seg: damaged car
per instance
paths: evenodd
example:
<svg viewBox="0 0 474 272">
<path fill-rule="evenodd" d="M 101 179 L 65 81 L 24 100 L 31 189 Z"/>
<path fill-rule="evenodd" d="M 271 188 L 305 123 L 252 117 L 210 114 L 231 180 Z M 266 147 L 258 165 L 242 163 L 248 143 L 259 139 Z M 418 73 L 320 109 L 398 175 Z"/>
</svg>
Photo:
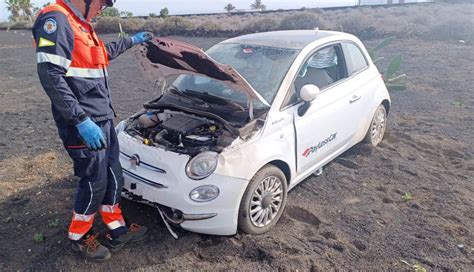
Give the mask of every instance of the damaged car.
<svg viewBox="0 0 474 272">
<path fill-rule="evenodd" d="M 311 175 L 321 173 L 323 166 L 357 143 L 364 141 L 374 146 L 382 141 L 390 108 L 390 97 L 379 72 L 359 39 L 347 33 L 315 30 L 296 30 L 251 34 L 230 39 L 215 45 L 205 52 L 190 44 L 167 38 L 155 38 L 136 51 L 140 66 L 159 94 L 156 98 L 144 104 L 143 110 L 119 123 L 116 128 L 120 145 L 120 158 L 125 180 L 123 195 L 132 200 L 156 206 L 171 232 L 176 225 L 188 231 L 217 235 L 233 235 L 239 230 L 252 234 L 263 234 L 275 225 L 284 211 L 289 190 Z"/>
</svg>

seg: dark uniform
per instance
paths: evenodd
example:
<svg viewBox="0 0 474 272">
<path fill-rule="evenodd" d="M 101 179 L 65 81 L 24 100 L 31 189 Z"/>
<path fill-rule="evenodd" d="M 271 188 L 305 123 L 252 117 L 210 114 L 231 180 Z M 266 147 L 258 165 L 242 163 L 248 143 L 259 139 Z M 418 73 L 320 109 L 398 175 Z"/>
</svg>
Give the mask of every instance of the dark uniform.
<svg viewBox="0 0 474 272">
<path fill-rule="evenodd" d="M 65 0 L 58 0 L 56 4 L 48 6 L 41 11 L 33 27 L 33 35 L 37 51 L 38 73 L 42 86 L 51 100 L 52 111 L 60 136 L 69 155 L 74 163 L 74 173 L 81 179 L 77 190 L 73 218 L 69 230 L 69 239 L 78 240 L 91 229 L 94 217 L 97 211 L 101 213 L 103 221 L 111 231 L 119 235 L 127 230 L 121 211 L 118 205 L 123 184 L 123 177 L 119 159 L 119 148 L 117 138 L 112 121 L 115 115 L 112 105 L 107 80 L 107 68 L 109 60 L 113 59 L 132 47 L 133 43 L 131 38 L 124 38 L 106 45 L 98 38 L 91 26 L 76 9 Z M 106 139 L 107 149 L 98 151 L 91 151 L 87 149 L 78 132 L 76 125 L 90 117 L 102 130 Z"/>
</svg>

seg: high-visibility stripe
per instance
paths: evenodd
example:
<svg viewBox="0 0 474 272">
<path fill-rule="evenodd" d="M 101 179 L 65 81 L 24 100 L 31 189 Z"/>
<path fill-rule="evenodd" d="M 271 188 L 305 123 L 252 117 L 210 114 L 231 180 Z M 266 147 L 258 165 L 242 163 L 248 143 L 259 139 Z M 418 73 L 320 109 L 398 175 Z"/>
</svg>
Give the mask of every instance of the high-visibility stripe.
<svg viewBox="0 0 474 272">
<path fill-rule="evenodd" d="M 115 213 L 119 211 L 117 209 L 119 205 L 117 204 L 113 205 L 101 205 L 100 207 L 100 211 L 102 212 L 111 213 Z"/>
<path fill-rule="evenodd" d="M 71 60 L 68 60 L 67 58 L 56 55 L 43 52 L 38 52 L 37 55 L 37 63 L 43 63 L 48 62 L 62 67 L 68 70 L 71 64 Z"/>
<path fill-rule="evenodd" d="M 82 234 L 69 232 L 68 235 L 68 236 L 70 240 L 74 240 L 76 241 L 82 238 L 85 234 L 86 233 Z"/>
<path fill-rule="evenodd" d="M 107 70 L 105 68 L 103 69 L 83 68 L 69 67 L 69 68 L 66 74 L 66 77 L 72 77 L 93 78 L 102 78 L 106 76 L 108 76 Z"/>
<path fill-rule="evenodd" d="M 108 228 L 111 230 L 117 229 L 117 228 L 121 227 L 126 226 L 125 222 L 122 220 L 117 220 L 112 222 L 111 222 L 107 224 Z"/>
<path fill-rule="evenodd" d="M 90 215 L 80 214 L 74 213 L 73 218 L 74 221 L 82 221 L 87 222 L 92 221 L 95 215 L 95 213 Z"/>
<path fill-rule="evenodd" d="M 89 180 L 88 185 L 89 183 L 90 195 L 90 200 L 87 207 L 86 208 L 85 212 L 83 213 L 86 214 L 92 202 L 93 196 L 94 196 L 91 183 Z"/>
</svg>

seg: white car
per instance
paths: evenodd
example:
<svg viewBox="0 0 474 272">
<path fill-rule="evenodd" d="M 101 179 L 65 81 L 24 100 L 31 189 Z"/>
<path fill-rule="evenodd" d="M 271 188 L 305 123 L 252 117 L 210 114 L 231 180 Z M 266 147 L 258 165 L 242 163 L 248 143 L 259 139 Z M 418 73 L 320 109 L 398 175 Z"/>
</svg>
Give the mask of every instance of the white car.
<svg viewBox="0 0 474 272">
<path fill-rule="evenodd" d="M 137 52 L 140 63 L 149 78 L 156 81 L 160 94 L 157 98 L 145 104 L 143 110 L 118 124 L 116 128 L 120 145 L 121 161 L 125 179 L 124 197 L 158 207 L 166 222 L 194 232 L 217 235 L 234 235 L 238 230 L 252 234 L 260 234 L 269 230 L 279 219 L 285 207 L 288 191 L 309 176 L 321 171 L 322 167 L 342 153 L 363 140 L 374 146 L 380 143 L 384 135 L 390 104 L 390 97 L 382 78 L 364 46 L 358 38 L 345 33 L 315 30 L 299 30 L 261 33 L 242 36 L 223 41 L 205 52 L 189 44 L 165 38 L 156 38 Z"/>
</svg>

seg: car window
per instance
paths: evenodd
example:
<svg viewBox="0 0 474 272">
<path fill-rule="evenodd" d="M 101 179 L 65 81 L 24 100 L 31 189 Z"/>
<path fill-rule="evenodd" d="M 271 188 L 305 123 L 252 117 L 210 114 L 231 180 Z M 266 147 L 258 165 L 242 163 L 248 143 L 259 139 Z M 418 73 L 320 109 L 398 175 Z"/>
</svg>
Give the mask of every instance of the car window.
<svg viewBox="0 0 474 272">
<path fill-rule="evenodd" d="M 229 65 L 238 71 L 263 98 L 270 104 L 273 102 L 282 81 L 300 50 L 262 46 L 258 45 L 225 43 L 221 43 L 214 46 L 207 51 L 208 55 L 218 62 Z M 253 105 L 257 107 L 258 105 Z"/>
<path fill-rule="evenodd" d="M 308 58 L 300 69 L 294 82 L 291 87 L 289 95 L 284 105 L 285 106 L 293 104 L 299 101 L 299 91 L 304 85 L 313 84 L 317 86 L 322 90 L 335 83 L 347 77 L 347 71 L 345 62 L 343 56 L 341 46 L 338 44 L 334 44 L 323 48 L 315 52 Z"/>
<path fill-rule="evenodd" d="M 359 47 L 354 44 L 350 43 L 343 43 L 342 46 L 343 46 L 344 54 L 345 55 L 348 68 L 348 72 L 349 76 L 353 75 L 353 74 L 366 68 L 368 65 L 367 61 Z"/>
</svg>

